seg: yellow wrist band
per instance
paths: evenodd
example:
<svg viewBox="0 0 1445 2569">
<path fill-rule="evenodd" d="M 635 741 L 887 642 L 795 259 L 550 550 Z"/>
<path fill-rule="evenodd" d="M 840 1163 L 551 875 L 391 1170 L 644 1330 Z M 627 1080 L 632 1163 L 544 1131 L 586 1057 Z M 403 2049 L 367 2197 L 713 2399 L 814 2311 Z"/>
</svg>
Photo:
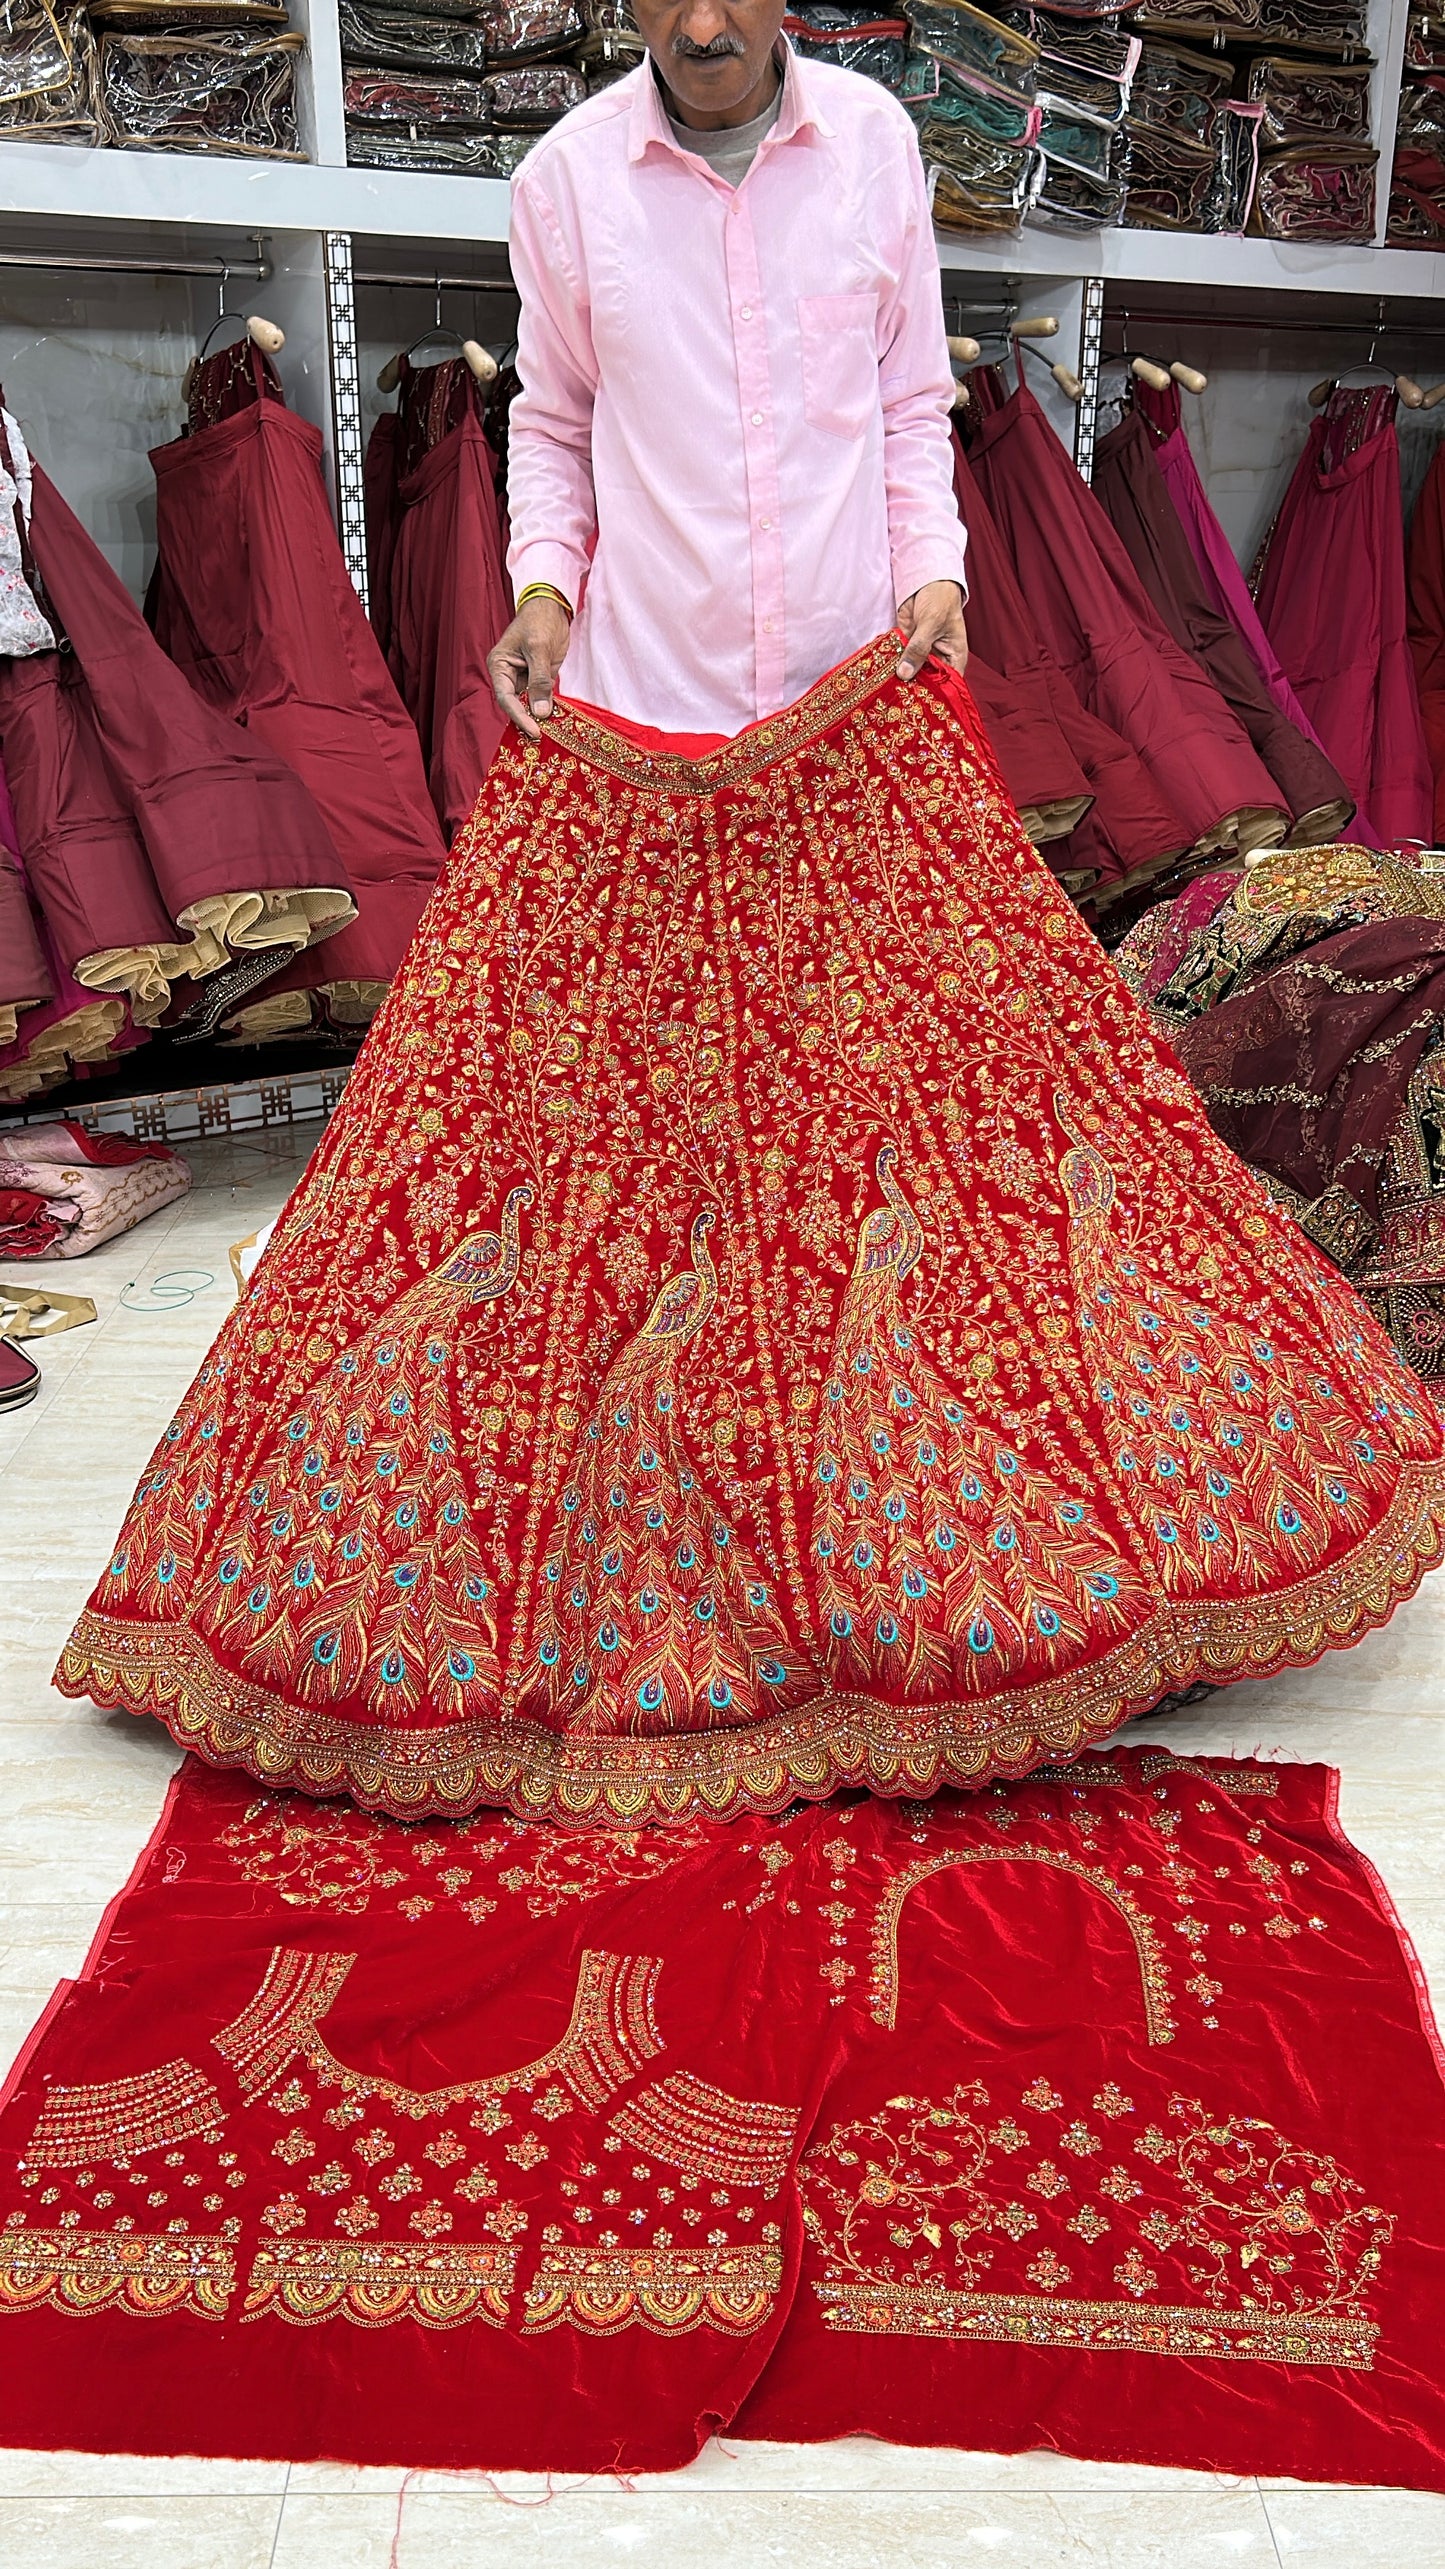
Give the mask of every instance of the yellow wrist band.
<svg viewBox="0 0 1445 2569">
<path fill-rule="evenodd" d="M 516 601 L 518 611 L 529 601 L 537 596 L 549 598 L 561 606 L 570 621 L 574 614 L 574 609 L 563 593 L 553 584 L 546 582 L 536 582 L 525 587 Z"/>
</svg>

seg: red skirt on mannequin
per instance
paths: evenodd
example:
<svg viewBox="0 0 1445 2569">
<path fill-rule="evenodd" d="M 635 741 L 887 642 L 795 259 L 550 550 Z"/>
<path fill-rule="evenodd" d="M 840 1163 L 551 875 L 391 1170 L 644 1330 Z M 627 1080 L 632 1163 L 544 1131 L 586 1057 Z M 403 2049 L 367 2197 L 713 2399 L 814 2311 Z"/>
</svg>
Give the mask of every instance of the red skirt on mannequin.
<svg viewBox="0 0 1445 2569">
<path fill-rule="evenodd" d="M 1445 1546 L 1445 1425 L 1355 1298 L 1213 1136 L 1185 1079 L 1021 832 L 962 685 L 898 680 L 895 633 L 830 673 L 799 703 L 714 749 L 661 744 L 563 703 L 535 746 L 509 735 L 325 1136 L 240 1304 L 163 1438 L 59 1673 L 67 1691 L 159 1714 L 186 1745 L 266 1780 L 418 1814 L 494 1804 L 596 1825 L 773 1809 L 853 1783 L 909 1796 L 1067 1758 L 1178 1686 L 1305 1662 L 1383 1620 Z"/>
</svg>

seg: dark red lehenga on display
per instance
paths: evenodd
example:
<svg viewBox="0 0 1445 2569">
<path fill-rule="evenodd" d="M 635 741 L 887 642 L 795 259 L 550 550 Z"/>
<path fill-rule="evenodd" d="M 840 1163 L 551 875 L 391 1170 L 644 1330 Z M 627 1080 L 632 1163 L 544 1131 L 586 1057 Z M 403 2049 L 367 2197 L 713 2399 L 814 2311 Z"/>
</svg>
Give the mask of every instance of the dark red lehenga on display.
<svg viewBox="0 0 1445 2569">
<path fill-rule="evenodd" d="M 183 1743 L 265 1779 L 414 1814 L 496 1805 L 595 1824 L 781 1808 L 848 1783 L 910 1796 L 1070 1758 L 1174 1687 L 1303 1663 L 1383 1620 L 1445 1547 L 1445 1429 L 1353 1294 L 1214 1138 L 1176 1065 L 1025 839 L 958 683 L 895 678 L 896 637 L 883 637 L 781 714 L 696 757 L 564 703 L 539 747 L 505 742 L 337 1112 L 251 1286 L 164 1437 L 59 1674 L 66 1691 L 159 1714 Z"/>
</svg>

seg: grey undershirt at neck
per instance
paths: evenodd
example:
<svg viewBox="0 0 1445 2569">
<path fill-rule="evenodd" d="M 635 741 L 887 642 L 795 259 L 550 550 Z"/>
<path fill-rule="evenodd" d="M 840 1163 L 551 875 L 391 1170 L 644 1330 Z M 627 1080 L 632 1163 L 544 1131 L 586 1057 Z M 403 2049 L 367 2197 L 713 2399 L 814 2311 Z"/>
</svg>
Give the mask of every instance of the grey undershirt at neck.
<svg viewBox="0 0 1445 2569">
<path fill-rule="evenodd" d="M 781 79 L 772 102 L 759 116 L 742 125 L 705 131 L 688 127 L 669 116 L 670 131 L 681 148 L 703 159 L 712 171 L 734 188 L 739 185 L 751 166 L 762 140 L 777 122 L 781 108 L 782 88 Z"/>
</svg>

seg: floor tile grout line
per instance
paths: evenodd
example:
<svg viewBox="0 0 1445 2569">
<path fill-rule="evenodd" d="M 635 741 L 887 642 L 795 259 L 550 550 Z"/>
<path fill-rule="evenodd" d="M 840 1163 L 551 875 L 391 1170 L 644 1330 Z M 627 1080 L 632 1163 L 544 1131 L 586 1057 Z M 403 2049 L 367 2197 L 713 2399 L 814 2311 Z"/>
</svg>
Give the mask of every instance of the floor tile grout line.
<svg viewBox="0 0 1445 2569">
<path fill-rule="evenodd" d="M 1255 2484 L 1265 2521 L 1277 2569 L 1283 2569 L 1283 2564 L 1268 2502 L 1268 2495 L 1256 2478 Z"/>
<path fill-rule="evenodd" d="M 278 2501 L 276 2520 L 271 2548 L 268 2558 L 267 2569 L 274 2569 L 274 2565 L 284 2518 L 285 2507 L 290 2490 L 292 2466 L 288 2461 Z"/>
</svg>

